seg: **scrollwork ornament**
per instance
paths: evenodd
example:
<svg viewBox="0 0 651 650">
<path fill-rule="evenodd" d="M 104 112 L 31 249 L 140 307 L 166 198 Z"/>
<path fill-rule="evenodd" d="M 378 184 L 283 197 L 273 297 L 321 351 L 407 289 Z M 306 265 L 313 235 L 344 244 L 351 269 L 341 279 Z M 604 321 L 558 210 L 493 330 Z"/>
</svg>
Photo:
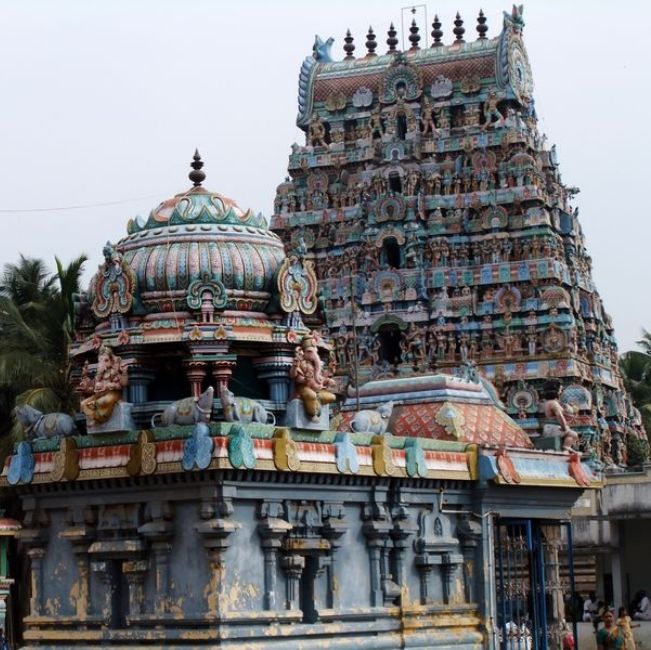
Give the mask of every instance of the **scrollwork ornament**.
<svg viewBox="0 0 651 650">
<path fill-rule="evenodd" d="M 99 266 L 98 271 L 93 279 L 94 299 L 91 307 L 94 314 L 99 318 L 107 318 L 114 314 L 124 315 L 130 311 L 133 305 L 136 282 L 135 273 L 129 264 L 109 241 L 103 249 L 105 260 L 103 264 Z"/>
<path fill-rule="evenodd" d="M 280 306 L 283 311 L 290 314 L 297 312 L 307 315 L 313 314 L 317 308 L 317 293 L 318 283 L 312 260 L 304 260 L 295 255 L 291 255 L 283 261 L 278 273 L 277 284 L 280 296 Z"/>
</svg>

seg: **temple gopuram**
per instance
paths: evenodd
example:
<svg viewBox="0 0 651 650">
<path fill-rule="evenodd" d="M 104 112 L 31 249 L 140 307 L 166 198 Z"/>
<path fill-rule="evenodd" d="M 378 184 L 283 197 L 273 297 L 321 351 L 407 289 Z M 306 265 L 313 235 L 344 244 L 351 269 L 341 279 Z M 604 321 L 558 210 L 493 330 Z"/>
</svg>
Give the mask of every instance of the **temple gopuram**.
<svg viewBox="0 0 651 650">
<path fill-rule="evenodd" d="M 377 43 L 371 29 L 365 57 L 354 58 L 353 36 L 346 36 L 344 61 L 332 62 L 329 41 L 318 39 L 299 76 L 299 119 L 308 143 L 293 148 L 287 181 L 280 186 L 272 223 L 209 188 L 198 151 L 191 162 L 190 187 L 153 208 L 147 219 L 129 219 L 123 238 L 105 245 L 101 264 L 77 305 L 71 376 L 81 402 L 78 413 L 42 413 L 27 405 L 15 409 L 25 434 L 3 466 L 0 482 L 21 503 L 21 522 L 11 526 L 25 571 L 7 623 L 17 646 L 26 650 L 187 649 L 431 648 L 561 650 L 568 633 L 563 594 L 574 592 L 570 510 L 582 493 L 602 487 L 602 470 L 618 435 L 631 435 L 635 422 L 618 374 L 612 330 L 592 284 L 576 214 L 568 207 L 572 191 L 560 183 L 555 157 L 537 136 L 521 10 L 513 9 L 498 37 L 487 39 L 485 17 L 480 13 L 477 41 L 465 42 L 463 22 L 457 17 L 454 44 L 442 45 L 439 19 L 434 20 L 433 46 L 419 48 L 419 30 L 412 25 L 409 50 L 401 52 L 392 26 L 386 54 L 376 55 Z"/>
<path fill-rule="evenodd" d="M 317 270 L 327 332 L 333 338 L 340 372 L 350 379 L 351 395 L 368 381 L 440 372 L 453 373 L 470 361 L 496 387 L 508 413 L 536 440 L 546 424 L 541 408 L 545 381 L 554 378 L 563 384 L 561 401 L 574 410 L 571 425 L 581 436 L 581 449 L 609 465 L 626 465 L 627 438 L 645 437 L 640 416 L 623 390 L 612 324 L 595 287 L 577 211 L 570 206 L 577 189 L 562 183 L 555 146 L 548 148 L 537 127 L 531 68 L 522 39 L 523 20 L 520 8 L 505 16 L 501 34 L 487 39 L 486 17 L 480 12 L 474 38 L 456 15 L 453 44 L 443 45 L 441 23 L 434 18 L 431 46 L 425 45 L 414 20 L 409 31 L 409 49 L 401 53 L 392 25 L 384 54 L 371 28 L 361 55 L 350 34 L 344 39 L 344 60 L 333 61 L 330 41 L 318 39 L 300 71 L 298 125 L 306 132 L 305 146 L 294 145 L 289 160 L 289 177 L 278 188 L 272 227 L 291 249 L 303 249 Z M 414 429 L 433 427 L 436 413 L 425 408 L 411 418 Z"/>
</svg>

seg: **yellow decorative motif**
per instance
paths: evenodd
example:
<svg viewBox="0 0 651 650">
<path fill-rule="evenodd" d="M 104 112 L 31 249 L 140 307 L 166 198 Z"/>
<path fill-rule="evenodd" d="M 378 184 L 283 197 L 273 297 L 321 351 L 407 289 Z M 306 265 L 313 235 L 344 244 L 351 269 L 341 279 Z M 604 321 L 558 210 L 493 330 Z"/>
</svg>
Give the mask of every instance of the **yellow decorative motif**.
<svg viewBox="0 0 651 650">
<path fill-rule="evenodd" d="M 386 436 L 382 435 L 375 435 L 371 441 L 372 456 L 374 472 L 378 475 L 386 475 L 390 476 L 396 474 L 396 468 L 393 462 L 393 458 L 391 449 L 388 444 L 388 440 Z"/>
<path fill-rule="evenodd" d="M 79 454 L 74 439 L 70 438 L 62 438 L 60 443 L 59 450 L 53 456 L 53 467 L 50 474 L 51 481 L 74 480 L 79 476 Z"/>
<path fill-rule="evenodd" d="M 301 465 L 298 455 L 298 445 L 291 437 L 289 428 L 281 427 L 283 428 L 276 428 L 274 432 L 272 441 L 273 447 L 273 457 L 276 468 L 283 471 L 296 471 L 300 469 Z"/>
</svg>

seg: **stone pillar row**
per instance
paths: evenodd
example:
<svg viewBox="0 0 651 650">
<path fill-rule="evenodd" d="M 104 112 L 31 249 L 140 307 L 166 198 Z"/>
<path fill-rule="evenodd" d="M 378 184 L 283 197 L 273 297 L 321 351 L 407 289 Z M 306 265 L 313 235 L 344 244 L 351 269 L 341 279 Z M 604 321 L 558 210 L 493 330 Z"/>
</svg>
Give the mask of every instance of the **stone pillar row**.
<svg viewBox="0 0 651 650">
<path fill-rule="evenodd" d="M 95 507 L 71 507 L 59 538 L 71 543 L 78 575 L 70 596 L 74 601 L 76 618 L 81 622 L 106 624 L 118 628 L 143 618 L 155 622 L 173 618 L 170 597 L 171 578 L 170 563 L 174 533 L 173 503 L 159 500 L 141 504 L 102 505 Z M 295 620 L 301 620 L 306 604 L 301 602 L 301 583 L 306 569 L 311 579 L 325 579 L 325 602 L 307 604 L 311 611 L 339 609 L 340 566 L 338 552 L 349 526 L 344 502 L 268 500 L 260 502 L 257 529 L 263 554 L 263 609 L 269 611 L 295 613 Z M 419 525 L 414 521 L 406 504 L 391 505 L 373 499 L 364 506 L 362 528 L 369 560 L 370 584 L 369 605 L 375 608 L 398 604 L 406 578 L 405 558 L 408 548 L 415 544 L 415 561 L 420 580 L 420 598 L 423 605 L 442 600 L 431 584 L 433 570 L 437 569 L 443 590 L 442 601 L 446 604 L 468 602 L 471 588 L 459 586 L 471 580 L 456 580 L 467 551 L 475 553 L 477 532 L 473 529 L 460 534 L 461 542 L 449 534 L 444 535 L 432 525 L 432 511 L 419 509 Z M 233 517 L 236 486 L 211 486 L 202 488 L 199 503 L 199 516 L 192 529 L 202 541 L 210 567 L 205 590 L 206 608 L 204 615 L 209 619 L 221 619 L 232 608 L 227 589 L 233 568 L 226 563 L 225 556 L 241 524 Z M 32 512 L 20 534 L 31 564 L 31 616 L 45 616 L 44 567 L 49 532 L 46 519 L 36 523 Z M 99 602 L 92 603 L 90 583 L 91 570 L 105 586 Z M 154 596 L 148 606 L 144 587 L 146 575 L 153 575 Z M 127 590 L 127 612 L 123 611 L 119 588 L 122 580 Z M 278 593 L 278 570 L 285 572 L 285 594 Z M 385 488 L 375 488 L 375 492 L 386 492 Z"/>
</svg>

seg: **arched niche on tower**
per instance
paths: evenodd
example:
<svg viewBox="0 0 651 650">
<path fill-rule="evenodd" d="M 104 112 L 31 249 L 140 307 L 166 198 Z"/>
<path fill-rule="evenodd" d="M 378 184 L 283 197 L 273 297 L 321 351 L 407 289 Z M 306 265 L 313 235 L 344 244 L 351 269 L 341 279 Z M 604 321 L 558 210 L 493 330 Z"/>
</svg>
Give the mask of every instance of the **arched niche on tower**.
<svg viewBox="0 0 651 650">
<path fill-rule="evenodd" d="M 382 229 L 378 234 L 375 241 L 375 245 L 380 251 L 379 257 L 381 268 L 402 268 L 404 261 L 403 247 L 405 243 L 405 237 L 402 231 L 393 227 L 388 227 Z"/>
<path fill-rule="evenodd" d="M 422 93 L 423 82 L 422 77 L 422 73 L 419 69 L 408 64 L 399 64 L 397 65 L 392 65 L 386 73 L 382 81 L 380 93 L 380 101 L 385 104 L 389 104 L 393 103 L 400 98 L 406 101 L 412 101 L 418 99 Z"/>
<path fill-rule="evenodd" d="M 406 322 L 396 315 L 388 314 L 384 314 L 377 319 L 371 326 L 372 333 L 375 334 L 380 343 L 379 352 L 380 363 L 385 362 L 391 365 L 399 365 L 402 361 L 402 345 L 408 326 Z"/>
</svg>

